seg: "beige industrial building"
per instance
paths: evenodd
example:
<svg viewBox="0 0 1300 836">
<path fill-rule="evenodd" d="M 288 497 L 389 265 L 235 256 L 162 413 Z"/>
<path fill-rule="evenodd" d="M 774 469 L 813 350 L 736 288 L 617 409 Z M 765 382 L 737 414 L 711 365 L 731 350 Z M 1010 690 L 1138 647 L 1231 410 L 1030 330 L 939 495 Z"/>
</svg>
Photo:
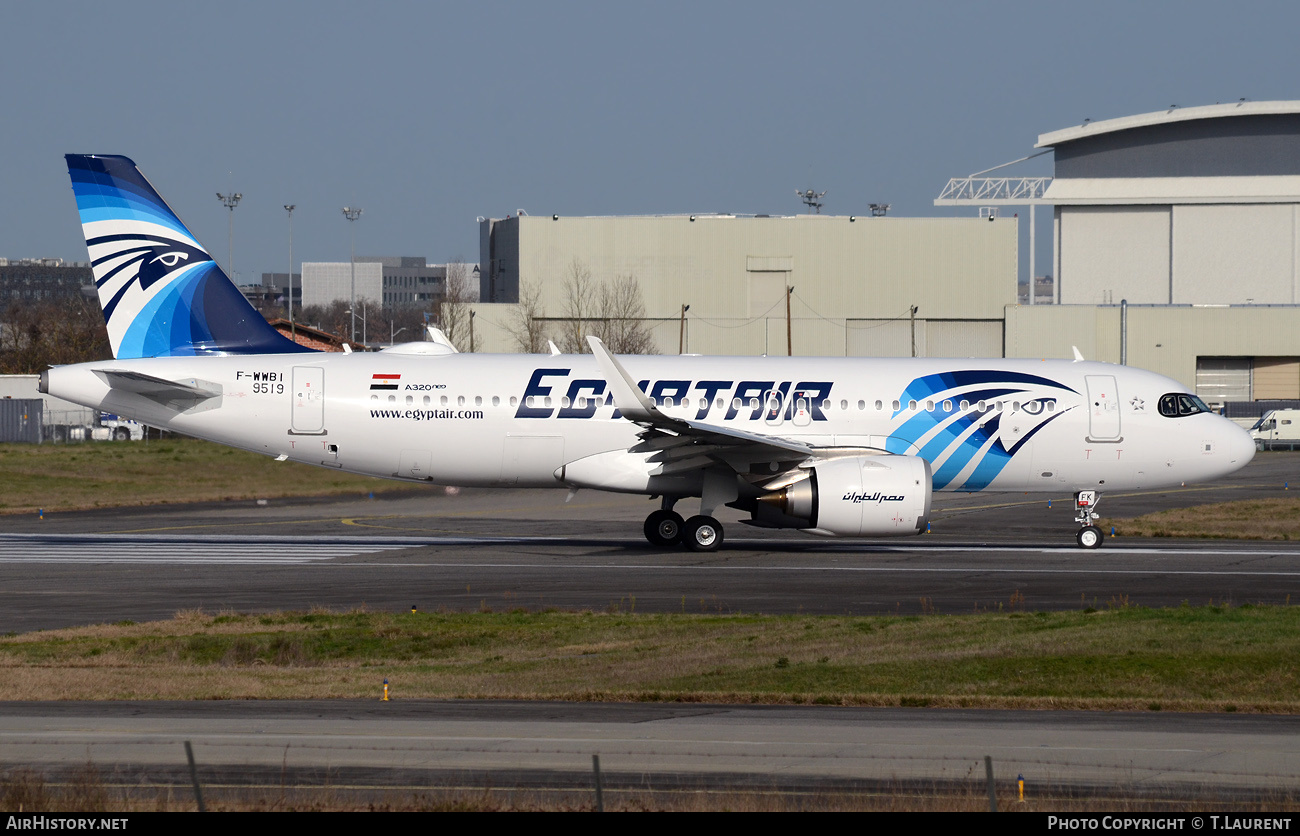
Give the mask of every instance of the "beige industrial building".
<svg viewBox="0 0 1300 836">
<path fill-rule="evenodd" d="M 1300 398 L 1300 102 L 1239 102 L 1225 105 L 1172 109 L 1080 125 L 1039 136 L 1038 147 L 1054 152 L 1054 175 L 1017 194 L 1014 179 L 964 178 L 967 200 L 935 203 L 971 206 L 971 218 L 691 215 L 640 217 L 516 216 L 480 222 L 481 304 L 475 306 L 475 341 L 479 351 L 518 351 L 510 324 L 519 320 L 520 287 L 537 295 L 532 311 L 552 334 L 561 332 L 573 301 L 565 295 L 574 272 L 585 270 L 599 283 L 635 275 L 645 303 L 644 323 L 661 353 L 785 354 L 787 287 L 792 351 L 799 355 L 1072 357 L 1076 346 L 1087 358 L 1128 363 L 1171 376 L 1213 403 Z M 1010 184 L 999 204 L 1053 205 L 1054 304 L 1017 305 L 1018 218 L 999 217 L 996 207 L 975 213 L 982 197 Z"/>
<path fill-rule="evenodd" d="M 475 343 L 479 351 L 519 351 L 508 330 L 522 288 L 539 292 L 537 310 L 552 331 L 560 331 L 574 307 L 568 291 L 575 271 L 587 271 L 597 283 L 635 277 L 644 301 L 646 322 L 658 352 L 738 355 L 787 354 L 787 300 L 790 338 L 796 355 L 909 356 L 927 356 L 998 356 L 1002 355 L 1004 309 L 1015 301 L 1017 231 L 1014 220 L 989 221 L 976 218 L 906 218 L 822 215 L 754 216 L 698 215 L 629 217 L 518 216 L 482 222 L 480 298 L 499 303 L 475 305 Z"/>
</svg>

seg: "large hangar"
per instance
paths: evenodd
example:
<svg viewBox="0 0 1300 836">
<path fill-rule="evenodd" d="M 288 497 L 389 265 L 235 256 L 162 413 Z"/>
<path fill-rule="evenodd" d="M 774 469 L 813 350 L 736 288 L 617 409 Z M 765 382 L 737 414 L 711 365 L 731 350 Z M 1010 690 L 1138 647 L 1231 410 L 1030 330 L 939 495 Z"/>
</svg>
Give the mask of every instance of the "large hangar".
<svg viewBox="0 0 1300 836">
<path fill-rule="evenodd" d="M 1118 362 L 1125 341 L 1128 363 L 1161 372 L 1186 383 L 1211 402 L 1300 397 L 1300 155 L 1300 102 L 1243 102 L 1171 109 L 1079 125 L 1039 136 L 1037 147 L 1054 150 L 1054 178 L 1043 198 L 1054 205 L 1054 259 L 1059 309 L 1008 310 L 1008 356 L 1067 356 L 1068 343 L 1092 348 L 1091 357 Z M 1117 306 L 1127 301 L 1126 316 Z"/>
<path fill-rule="evenodd" d="M 1300 213 L 1300 102 L 1239 102 L 1234 104 L 1174 109 L 1085 124 L 1040 136 L 1037 147 L 1054 149 L 1055 177 L 1045 196 L 1055 205 L 1056 271 L 1062 304 L 1104 304 L 1124 298 L 1134 304 L 1300 304 L 1300 253 L 1296 246 Z"/>
<path fill-rule="evenodd" d="M 566 295 L 575 270 L 587 270 L 598 283 L 634 275 L 644 298 L 646 322 L 658 351 L 735 355 L 787 354 L 787 289 L 790 339 L 795 354 L 850 356 L 1002 356 L 1004 308 L 1016 301 L 1017 229 L 1014 219 L 880 217 L 870 215 L 805 215 L 785 216 L 717 214 L 593 217 L 521 215 L 480 221 L 480 299 L 497 303 L 475 305 L 475 342 L 480 351 L 519 351 L 506 328 L 517 311 L 521 287 L 539 292 L 537 310 L 549 329 L 562 329 L 572 302 Z"/>
</svg>

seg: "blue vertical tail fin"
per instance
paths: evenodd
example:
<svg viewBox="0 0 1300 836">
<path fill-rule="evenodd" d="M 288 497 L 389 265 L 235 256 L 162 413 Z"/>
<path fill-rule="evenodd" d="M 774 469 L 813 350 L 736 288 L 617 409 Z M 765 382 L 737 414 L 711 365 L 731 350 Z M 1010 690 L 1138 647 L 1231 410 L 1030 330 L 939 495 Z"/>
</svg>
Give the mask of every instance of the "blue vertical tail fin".
<svg viewBox="0 0 1300 836">
<path fill-rule="evenodd" d="M 119 359 L 210 354 L 275 354 L 310 351 L 283 336 L 264 320 L 145 178 L 133 161 L 120 155 L 69 155 L 66 159 L 90 257 L 95 282 L 114 354 Z"/>
</svg>

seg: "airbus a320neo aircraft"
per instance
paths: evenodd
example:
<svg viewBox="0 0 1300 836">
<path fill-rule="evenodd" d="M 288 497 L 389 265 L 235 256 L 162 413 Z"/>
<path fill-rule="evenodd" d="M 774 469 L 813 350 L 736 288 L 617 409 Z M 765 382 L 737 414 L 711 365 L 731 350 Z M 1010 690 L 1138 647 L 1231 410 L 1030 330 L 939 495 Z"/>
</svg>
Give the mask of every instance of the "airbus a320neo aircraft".
<svg viewBox="0 0 1300 836">
<path fill-rule="evenodd" d="M 1092 548 L 1103 540 L 1093 517 L 1100 492 L 1170 486 L 1228 475 L 1250 461 L 1256 448 L 1244 430 L 1212 412 L 1177 381 L 1136 369 L 1093 362 L 1071 361 L 650 356 L 615 357 L 591 337 L 592 355 L 487 355 L 458 353 L 444 341 L 397 345 L 375 353 L 312 352 L 281 336 L 256 312 L 129 159 L 120 156 L 68 155 L 67 161 L 115 360 L 54 367 L 42 374 L 40 391 L 155 426 L 288 460 L 407 481 L 455 485 L 588 488 L 658 497 L 661 505 L 645 519 L 644 534 L 656 546 L 714 551 L 724 538 L 714 510 L 724 504 L 748 513 L 753 525 L 855 537 L 912 535 L 926 530 L 933 490 L 1075 493 L 1079 545 Z M 698 514 L 685 519 L 673 510 L 679 500 L 699 497 Z"/>
</svg>

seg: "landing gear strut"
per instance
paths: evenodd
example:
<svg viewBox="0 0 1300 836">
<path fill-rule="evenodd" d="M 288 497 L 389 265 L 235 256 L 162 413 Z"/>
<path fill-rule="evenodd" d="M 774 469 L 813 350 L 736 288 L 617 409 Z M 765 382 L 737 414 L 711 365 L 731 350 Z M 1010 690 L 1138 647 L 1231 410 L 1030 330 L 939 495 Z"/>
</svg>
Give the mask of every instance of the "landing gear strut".
<svg viewBox="0 0 1300 836">
<path fill-rule="evenodd" d="M 1100 500 L 1099 492 L 1091 490 L 1086 490 L 1075 493 L 1075 503 L 1078 514 L 1075 521 L 1082 526 L 1078 532 L 1076 538 L 1079 546 L 1083 548 L 1094 549 L 1100 546 L 1103 540 L 1103 533 L 1100 528 L 1093 524 L 1096 513 L 1096 507 Z"/>
</svg>

